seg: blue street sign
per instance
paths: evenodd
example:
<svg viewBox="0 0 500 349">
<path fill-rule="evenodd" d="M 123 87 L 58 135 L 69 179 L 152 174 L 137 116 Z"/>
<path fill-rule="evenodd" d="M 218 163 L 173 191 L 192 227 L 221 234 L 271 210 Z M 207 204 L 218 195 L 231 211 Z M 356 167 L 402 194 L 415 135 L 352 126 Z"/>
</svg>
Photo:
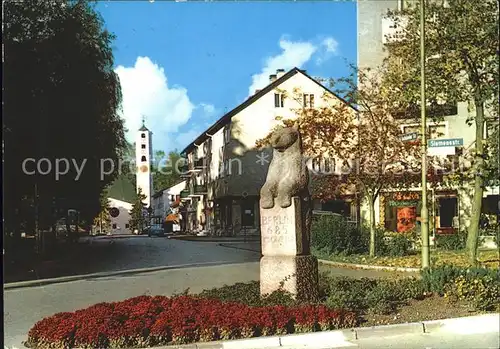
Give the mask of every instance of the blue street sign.
<svg viewBox="0 0 500 349">
<path fill-rule="evenodd" d="M 452 139 L 443 139 L 429 140 L 428 143 L 428 147 L 456 147 L 463 146 L 463 138 L 456 138 Z"/>
</svg>

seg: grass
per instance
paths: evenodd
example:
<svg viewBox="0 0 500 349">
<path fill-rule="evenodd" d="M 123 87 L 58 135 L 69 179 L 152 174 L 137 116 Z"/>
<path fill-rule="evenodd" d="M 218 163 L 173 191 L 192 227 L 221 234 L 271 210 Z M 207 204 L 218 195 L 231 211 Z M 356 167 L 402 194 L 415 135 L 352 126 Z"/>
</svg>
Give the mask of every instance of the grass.
<svg viewBox="0 0 500 349">
<path fill-rule="evenodd" d="M 345 256 L 329 255 L 313 249 L 313 254 L 318 258 L 331 261 L 344 263 L 361 264 L 381 266 L 401 267 L 406 268 L 420 268 L 421 264 L 421 257 L 419 252 L 411 255 L 400 257 L 374 257 L 372 258 L 367 255 L 355 255 Z M 464 251 L 431 250 L 431 262 L 432 266 L 453 265 L 459 267 L 468 267 L 469 265 L 467 253 Z M 479 250 L 478 255 L 481 267 L 498 268 L 500 265 L 500 253 L 496 250 Z"/>
</svg>

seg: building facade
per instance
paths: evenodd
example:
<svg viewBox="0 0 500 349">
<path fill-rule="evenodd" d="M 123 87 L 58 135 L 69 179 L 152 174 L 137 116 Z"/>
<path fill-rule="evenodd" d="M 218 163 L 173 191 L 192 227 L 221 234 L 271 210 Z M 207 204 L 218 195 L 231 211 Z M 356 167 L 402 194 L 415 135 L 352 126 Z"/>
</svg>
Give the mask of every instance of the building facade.
<svg viewBox="0 0 500 349">
<path fill-rule="evenodd" d="M 172 204 L 177 201 L 181 201 L 181 193 L 186 187 L 186 182 L 187 181 L 183 180 L 178 183 L 172 186 L 159 191 L 155 193 L 152 197 L 152 202 L 153 216 L 161 218 L 162 221 L 165 221 Z"/>
<path fill-rule="evenodd" d="M 382 0 L 378 1 L 358 1 L 357 6 L 358 38 L 358 50 L 357 65 L 360 69 L 380 66 L 386 56 L 386 46 L 391 44 L 393 39 L 389 39 L 388 35 L 397 38 L 398 28 L 386 16 L 388 10 L 395 10 L 402 9 L 408 1 L 402 0 Z M 473 117 L 475 112 L 473 107 L 467 102 L 450 103 L 446 102 L 434 109 L 430 108 L 427 125 L 430 140 L 443 140 L 456 139 L 460 140 L 460 145 L 453 146 L 428 147 L 428 157 L 457 158 L 460 163 L 464 163 L 462 155 L 473 149 L 475 142 L 475 125 L 467 125 L 467 119 Z M 470 217 L 473 209 L 471 200 L 473 192 L 471 185 L 461 186 L 446 186 L 442 184 L 434 185 L 430 184 L 429 200 L 430 226 L 432 230 L 438 233 L 451 233 L 461 230 L 466 230 L 470 223 Z M 376 204 L 375 217 L 377 222 L 389 230 L 403 232 L 415 226 L 420 218 L 421 197 L 421 187 L 416 187 L 401 191 L 387 190 L 379 195 Z M 499 187 L 486 187 L 484 194 L 483 211 L 487 212 L 492 210 L 492 203 L 499 202 Z M 405 134 L 420 133 L 420 124 L 412 120 L 399 119 L 402 130 Z M 366 222 L 368 215 L 368 208 L 364 205 L 361 210 L 362 217 Z M 489 129 L 489 122 L 498 122 L 498 120 L 487 120 L 485 136 Z"/>
<path fill-rule="evenodd" d="M 132 204 L 127 202 L 111 198 L 109 198 L 110 216 L 110 227 L 112 235 L 119 234 L 133 234 L 129 227 L 129 222 L 131 217 L 130 212 L 132 209 Z"/>
<path fill-rule="evenodd" d="M 320 107 L 323 103 L 327 103 L 322 97 L 326 92 L 334 97 L 328 103 L 346 103 L 300 69 L 295 68 L 287 72 L 281 69 L 269 77 L 269 84 L 256 92 L 240 105 L 226 114 L 184 149 L 182 153 L 188 161 L 183 175 L 187 181 L 187 187 L 182 196 L 190 203 L 188 215 L 194 226 L 211 233 L 223 235 L 258 234 L 260 225 L 259 206 L 260 190 L 265 181 L 269 163 L 273 157 L 271 149 L 256 150 L 256 141 L 265 137 L 278 122 L 279 118 L 290 119 L 296 117 L 295 109 Z M 311 161 L 307 164 L 312 168 L 331 166 L 336 164 L 325 164 L 325 160 Z M 321 209 L 323 205 L 316 201 L 315 209 Z M 293 98 L 300 91 L 300 100 Z M 346 210 L 339 206 L 338 210 Z"/>
</svg>

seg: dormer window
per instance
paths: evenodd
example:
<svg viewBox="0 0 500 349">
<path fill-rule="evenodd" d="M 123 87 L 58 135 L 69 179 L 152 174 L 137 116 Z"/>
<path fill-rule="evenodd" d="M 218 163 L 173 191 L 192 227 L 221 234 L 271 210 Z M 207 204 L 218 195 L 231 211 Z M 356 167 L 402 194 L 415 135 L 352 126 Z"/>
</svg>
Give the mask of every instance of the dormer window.
<svg viewBox="0 0 500 349">
<path fill-rule="evenodd" d="M 141 133 L 141 138 L 146 138 L 146 134 L 145 133 Z"/>
<path fill-rule="evenodd" d="M 146 156 L 142 156 L 141 158 L 141 162 L 146 162 L 147 161 Z"/>
</svg>

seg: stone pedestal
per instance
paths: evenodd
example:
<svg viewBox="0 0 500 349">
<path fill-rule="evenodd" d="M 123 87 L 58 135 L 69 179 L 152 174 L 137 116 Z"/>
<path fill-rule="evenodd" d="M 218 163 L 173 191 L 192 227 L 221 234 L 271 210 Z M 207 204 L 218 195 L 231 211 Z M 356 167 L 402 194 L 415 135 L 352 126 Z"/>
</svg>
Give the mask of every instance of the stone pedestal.
<svg viewBox="0 0 500 349">
<path fill-rule="evenodd" d="M 265 256 L 261 258 L 260 265 L 260 291 L 262 295 L 269 294 L 279 289 L 282 289 L 289 292 L 299 300 L 306 301 L 314 301 L 318 299 L 318 261 L 316 257 L 308 255 L 302 256 Z"/>
<path fill-rule="evenodd" d="M 294 196 L 291 207 L 283 208 L 277 205 L 269 209 L 261 209 L 261 236 L 262 256 L 260 264 L 260 290 L 262 295 L 269 294 L 277 290 L 282 289 L 289 292 L 299 300 L 308 301 L 315 301 L 318 296 L 318 262 L 316 258 L 310 255 L 310 233 L 311 213 L 309 201 Z"/>
</svg>

